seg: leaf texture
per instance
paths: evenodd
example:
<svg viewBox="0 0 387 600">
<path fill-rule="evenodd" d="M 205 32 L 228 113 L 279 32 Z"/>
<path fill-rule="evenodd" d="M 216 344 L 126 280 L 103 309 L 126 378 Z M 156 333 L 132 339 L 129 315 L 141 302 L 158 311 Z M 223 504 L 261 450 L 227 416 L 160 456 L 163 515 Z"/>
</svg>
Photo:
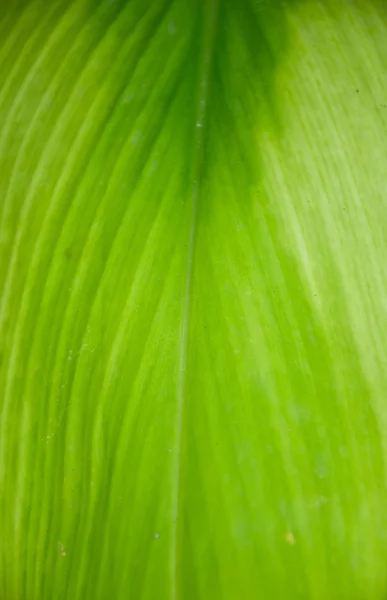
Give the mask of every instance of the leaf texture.
<svg viewBox="0 0 387 600">
<path fill-rule="evenodd" d="M 387 591 L 386 433 L 387 283 L 385 272 L 387 214 L 385 209 L 387 108 L 386 7 L 376 2 L 261 2 L 246 0 L 55 0 L 26 0 L 0 6 L 0 596 L 5 600 L 83 599 L 186 600 L 222 599 L 381 600 Z"/>
</svg>

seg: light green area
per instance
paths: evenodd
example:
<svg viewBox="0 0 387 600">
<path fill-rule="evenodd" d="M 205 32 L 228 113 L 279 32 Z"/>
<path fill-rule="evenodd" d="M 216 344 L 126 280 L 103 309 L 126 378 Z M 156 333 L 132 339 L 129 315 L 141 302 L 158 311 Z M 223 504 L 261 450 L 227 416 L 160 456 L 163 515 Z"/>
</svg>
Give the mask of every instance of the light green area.
<svg viewBox="0 0 387 600">
<path fill-rule="evenodd" d="M 79 0 L 0 2 L 0 600 L 385 600 L 387 592 L 387 233 L 387 11 L 378 2 L 319 1 L 265 2 L 242 0 Z"/>
</svg>

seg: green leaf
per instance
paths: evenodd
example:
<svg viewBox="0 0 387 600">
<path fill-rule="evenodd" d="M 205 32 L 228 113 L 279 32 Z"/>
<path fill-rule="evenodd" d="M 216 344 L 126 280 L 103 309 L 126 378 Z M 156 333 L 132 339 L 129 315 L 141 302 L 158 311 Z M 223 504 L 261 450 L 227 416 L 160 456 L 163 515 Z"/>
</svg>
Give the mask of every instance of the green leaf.
<svg viewBox="0 0 387 600">
<path fill-rule="evenodd" d="M 387 372 L 386 183 L 387 145 L 387 13 L 378 1 L 130 0 L 25 0 L 0 4 L 0 598 L 4 600 L 208 600 L 381 600 L 387 591 Z"/>
</svg>

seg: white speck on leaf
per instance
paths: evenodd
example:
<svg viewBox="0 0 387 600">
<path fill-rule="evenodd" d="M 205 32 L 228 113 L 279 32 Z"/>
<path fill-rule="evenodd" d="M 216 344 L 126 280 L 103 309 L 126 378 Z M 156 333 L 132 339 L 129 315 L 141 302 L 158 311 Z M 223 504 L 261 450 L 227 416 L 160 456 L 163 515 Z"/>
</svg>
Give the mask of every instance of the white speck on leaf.
<svg viewBox="0 0 387 600">
<path fill-rule="evenodd" d="M 156 533 L 155 533 L 153 537 L 154 537 L 155 541 L 156 540 L 160 538 L 160 533 L 158 532 Z"/>
<path fill-rule="evenodd" d="M 66 550 L 64 544 L 59 542 L 58 545 L 58 547 L 62 557 L 65 557 L 67 553 L 66 554 Z"/>
</svg>

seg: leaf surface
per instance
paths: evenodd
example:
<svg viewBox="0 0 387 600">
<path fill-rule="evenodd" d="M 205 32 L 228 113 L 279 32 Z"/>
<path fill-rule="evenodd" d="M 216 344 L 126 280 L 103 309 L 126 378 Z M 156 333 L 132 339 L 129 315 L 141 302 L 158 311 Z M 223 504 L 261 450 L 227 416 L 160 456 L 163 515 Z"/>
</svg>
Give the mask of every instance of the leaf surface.
<svg viewBox="0 0 387 600">
<path fill-rule="evenodd" d="M 387 283 L 385 272 L 387 214 L 385 209 L 387 108 L 386 10 L 376 2 L 255 2 L 247 0 L 156 0 L 44 2 L 29 0 L 0 8 L 0 599 L 13 600 L 134 598 L 140 600 L 236 599 L 381 600 L 387 589 L 386 431 Z"/>
</svg>

